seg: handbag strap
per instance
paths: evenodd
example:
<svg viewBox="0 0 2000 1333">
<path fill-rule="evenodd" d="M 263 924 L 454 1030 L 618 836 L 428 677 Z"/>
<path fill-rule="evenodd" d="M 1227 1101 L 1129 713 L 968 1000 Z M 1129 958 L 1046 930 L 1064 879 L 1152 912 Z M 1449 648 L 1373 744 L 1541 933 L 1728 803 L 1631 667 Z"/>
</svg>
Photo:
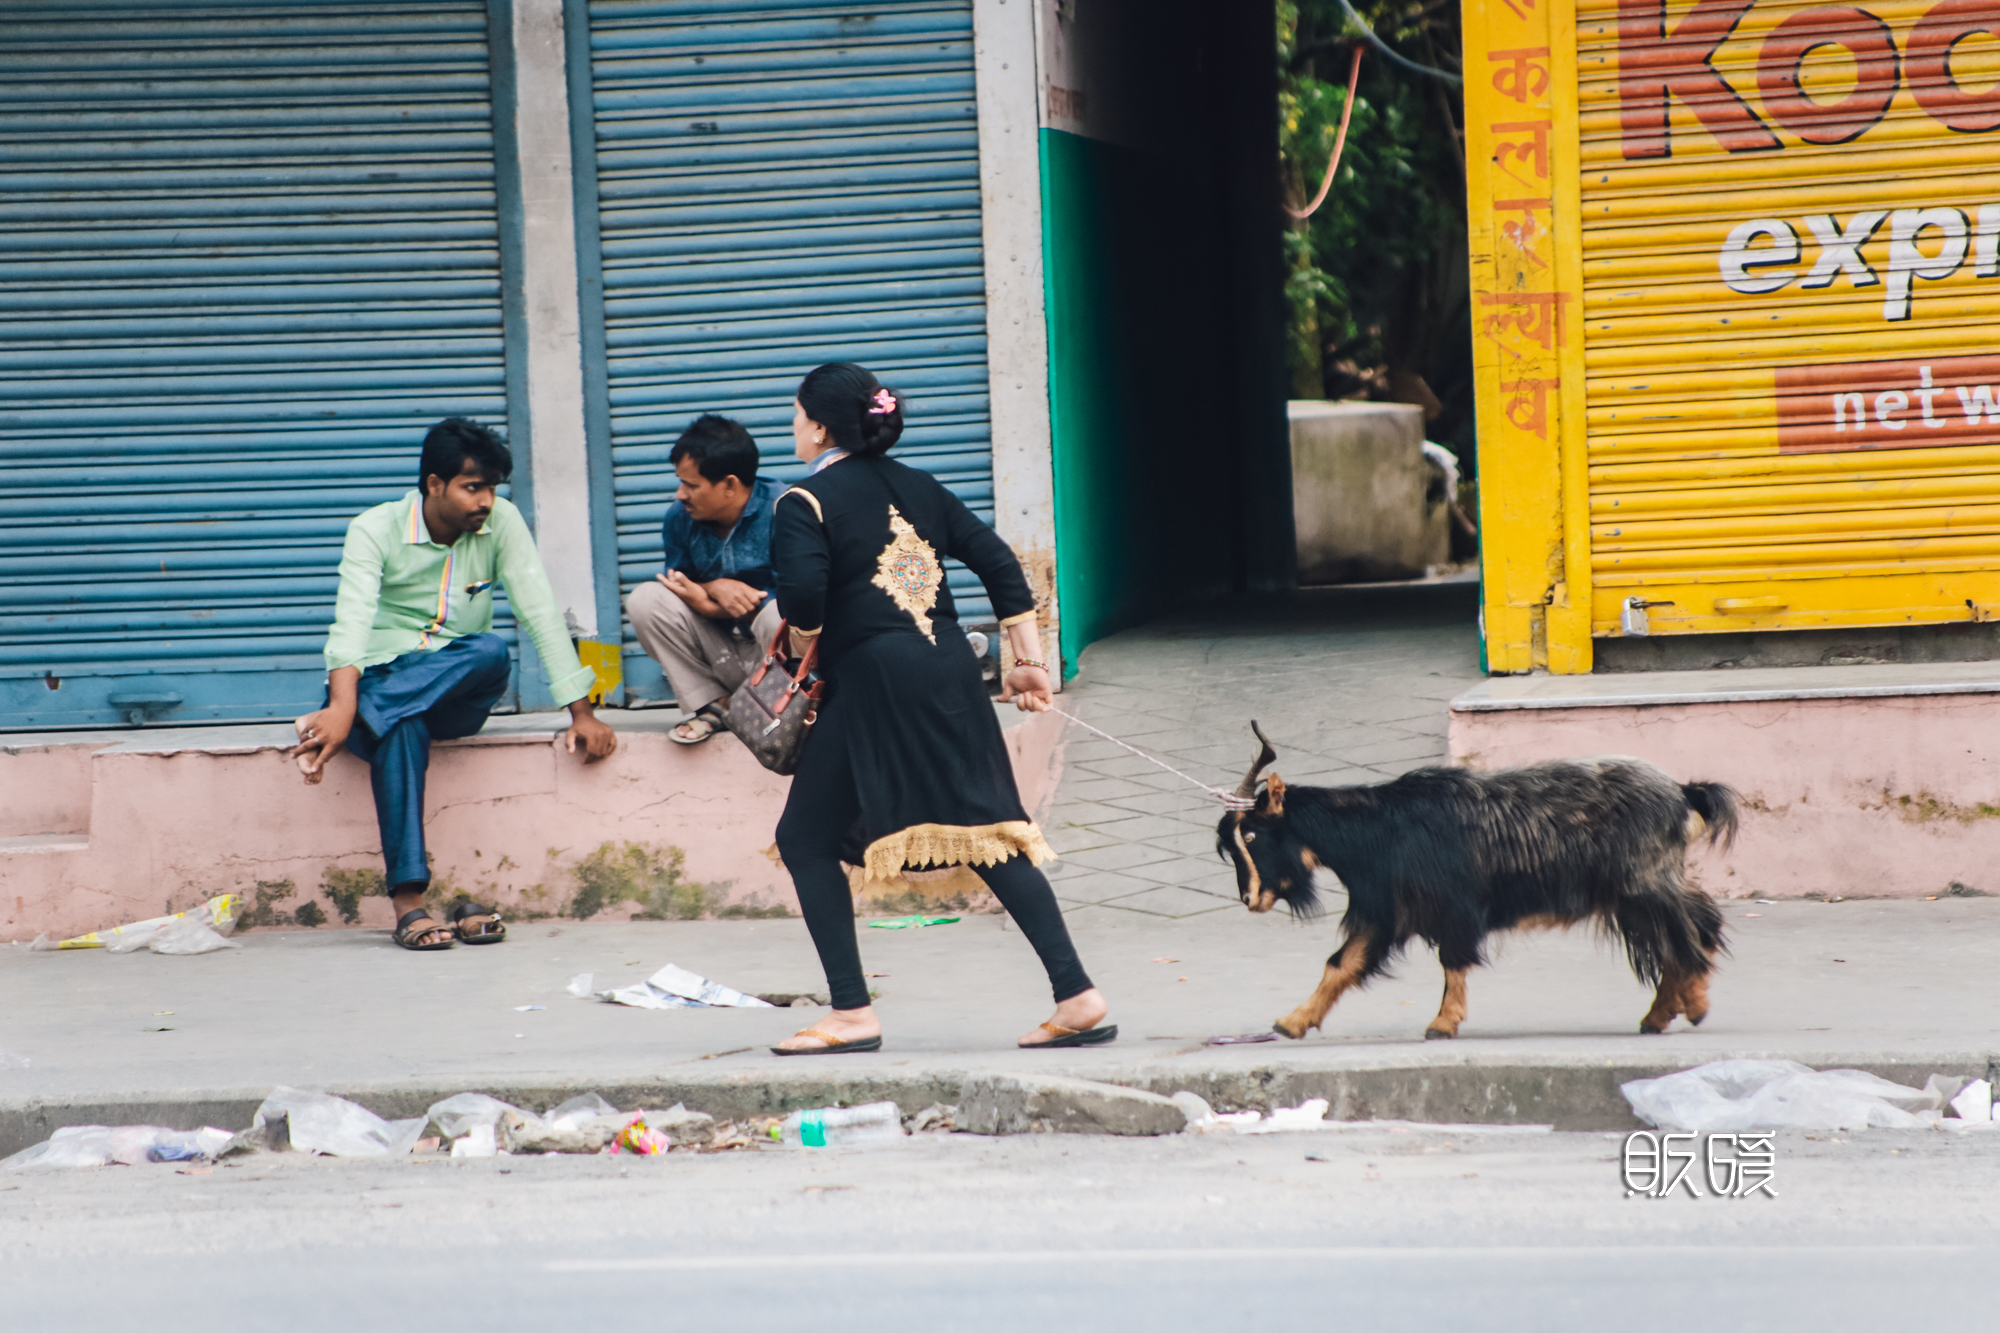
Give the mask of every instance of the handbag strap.
<svg viewBox="0 0 2000 1333">
<path fill-rule="evenodd" d="M 772 646 L 747 683 L 752 687 L 761 683 L 774 663 L 780 662 L 783 658 L 783 650 L 787 645 L 788 621 L 781 619 L 772 640 Z M 797 670 L 790 673 L 795 691 L 803 688 L 816 662 L 819 643 L 817 635 L 810 642 Z"/>
</svg>

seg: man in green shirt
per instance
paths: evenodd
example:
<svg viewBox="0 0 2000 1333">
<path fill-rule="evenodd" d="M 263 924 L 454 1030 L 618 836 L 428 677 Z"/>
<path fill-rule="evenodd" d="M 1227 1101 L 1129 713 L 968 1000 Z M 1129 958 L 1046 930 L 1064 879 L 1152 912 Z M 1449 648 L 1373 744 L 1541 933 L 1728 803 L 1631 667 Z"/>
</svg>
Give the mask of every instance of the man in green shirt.
<svg viewBox="0 0 2000 1333">
<path fill-rule="evenodd" d="M 341 560 L 335 614 L 326 649 L 327 704 L 296 723 L 301 743 L 292 751 L 309 785 L 321 782 L 326 763 L 344 748 L 368 762 L 400 946 L 425 951 L 504 939 L 498 911 L 467 901 L 454 907 L 450 929 L 431 918 L 422 903 L 430 878 L 421 823 L 430 741 L 475 734 L 508 686 L 509 647 L 491 631 L 495 582 L 505 587 L 516 619 L 531 638 L 549 675 L 551 695 L 572 714 L 565 740 L 571 754 L 582 743 L 587 763 L 606 757 L 616 749 L 616 735 L 596 717 L 588 696 L 595 674 L 581 664 L 523 517 L 495 488 L 511 474 L 511 455 L 494 431 L 454 417 L 431 429 L 423 443 L 419 490 L 363 512 L 349 524 Z"/>
</svg>

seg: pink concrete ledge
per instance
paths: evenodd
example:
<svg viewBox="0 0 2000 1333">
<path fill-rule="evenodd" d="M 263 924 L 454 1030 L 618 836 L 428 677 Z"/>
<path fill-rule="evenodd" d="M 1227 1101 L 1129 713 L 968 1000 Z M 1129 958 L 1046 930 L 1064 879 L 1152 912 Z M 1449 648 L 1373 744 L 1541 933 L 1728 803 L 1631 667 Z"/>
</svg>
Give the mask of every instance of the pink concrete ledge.
<svg viewBox="0 0 2000 1333">
<path fill-rule="evenodd" d="M 2000 734 L 2000 662 L 1493 678 L 1452 701 L 1448 742 L 1452 760 L 1480 770 L 1607 753 L 1645 758 L 1681 780 L 1724 781 L 1743 797 L 1742 830 L 1734 854 L 1700 853 L 1695 864 L 1706 887 L 1729 897 L 1925 897 L 1976 892 L 2000 894 L 2000 759 L 1990 738 Z"/>
<path fill-rule="evenodd" d="M 60 938 L 192 906 L 217 893 L 240 893 L 256 926 L 391 926 L 381 881 L 380 847 L 365 765 L 348 755 L 336 760 L 322 785 L 308 788 L 281 750 L 292 742 L 288 724 L 0 736 L 0 938 Z M 768 773 L 730 736 L 689 748 L 669 741 L 673 710 L 605 713 L 621 740 L 614 757 L 589 766 L 559 746 L 563 714 L 495 717 L 480 735 L 435 747 L 427 793 L 426 827 L 438 895 L 467 892 L 520 918 L 614 919 L 796 914 L 791 880 L 769 852 L 790 780 Z M 1062 718 L 1044 714 L 1012 726 L 1007 738 L 1030 812 L 1047 803 L 1060 772 Z"/>
</svg>

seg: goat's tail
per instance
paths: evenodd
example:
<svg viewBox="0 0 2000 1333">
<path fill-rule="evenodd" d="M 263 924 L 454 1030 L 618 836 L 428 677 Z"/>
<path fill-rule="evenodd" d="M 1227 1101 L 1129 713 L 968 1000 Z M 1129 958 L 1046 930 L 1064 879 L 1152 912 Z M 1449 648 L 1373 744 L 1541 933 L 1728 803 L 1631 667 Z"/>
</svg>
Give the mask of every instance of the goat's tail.
<svg viewBox="0 0 2000 1333">
<path fill-rule="evenodd" d="M 1711 846 L 1719 845 L 1726 850 L 1732 846 L 1738 829 L 1738 795 L 1733 789 L 1723 784 L 1697 782 L 1684 784 L 1681 789 L 1688 808 L 1705 822 L 1707 840 Z"/>
</svg>

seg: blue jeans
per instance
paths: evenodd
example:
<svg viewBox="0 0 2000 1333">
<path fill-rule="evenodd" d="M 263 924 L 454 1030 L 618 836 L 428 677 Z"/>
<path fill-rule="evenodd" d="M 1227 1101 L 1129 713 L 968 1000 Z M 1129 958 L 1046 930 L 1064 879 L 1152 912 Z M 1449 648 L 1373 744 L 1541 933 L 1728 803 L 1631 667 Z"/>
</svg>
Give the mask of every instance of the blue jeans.
<svg viewBox="0 0 2000 1333">
<path fill-rule="evenodd" d="M 426 886 L 431 878 L 423 832 L 424 793 L 431 741 L 475 735 L 506 688 L 511 674 L 507 643 L 491 632 L 462 637 L 435 651 L 417 650 L 363 671 L 358 688 L 357 722 L 345 747 L 369 764 L 388 884 L 391 892 Z"/>
</svg>

